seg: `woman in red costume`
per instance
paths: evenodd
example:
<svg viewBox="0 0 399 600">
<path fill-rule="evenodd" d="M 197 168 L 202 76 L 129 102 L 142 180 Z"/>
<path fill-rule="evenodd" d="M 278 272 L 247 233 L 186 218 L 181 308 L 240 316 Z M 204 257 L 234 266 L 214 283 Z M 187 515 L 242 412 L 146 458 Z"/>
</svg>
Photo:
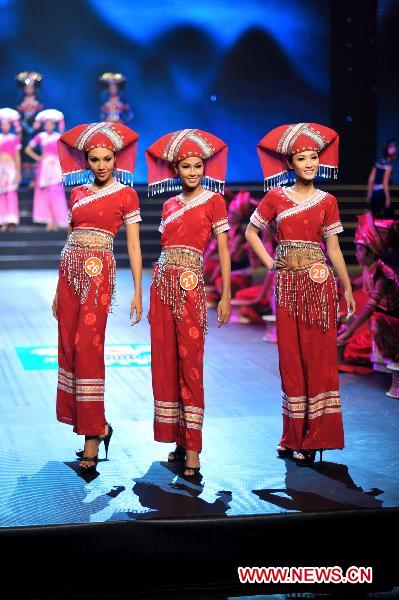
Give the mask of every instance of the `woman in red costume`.
<svg viewBox="0 0 399 600">
<path fill-rule="evenodd" d="M 79 452 L 81 471 L 95 471 L 97 463 L 99 442 L 103 441 L 107 452 L 113 428 L 105 421 L 104 406 L 104 382 L 105 378 L 104 351 L 105 328 L 115 288 L 115 261 L 113 253 L 113 240 L 119 228 L 124 224 L 126 228 L 128 252 L 133 276 L 135 292 L 131 304 L 131 317 L 136 324 L 142 317 L 142 298 L 141 281 L 142 265 L 138 223 L 141 219 L 137 194 L 131 187 L 136 154 L 138 134 L 121 124 L 97 123 L 80 125 L 62 135 L 58 143 L 59 154 L 64 180 L 67 185 L 82 184 L 72 190 L 70 205 L 70 223 L 66 245 L 61 255 L 58 286 L 53 305 L 53 312 L 59 324 L 59 367 L 57 401 L 57 417 L 59 421 L 72 425 L 76 434 L 85 435 L 85 449 Z"/>
<path fill-rule="evenodd" d="M 338 164 L 338 136 L 336 132 L 322 125 L 302 123 L 277 127 L 265 136 L 257 147 L 267 187 L 276 187 L 266 194 L 252 216 L 247 229 L 247 239 L 266 267 L 277 270 L 275 288 L 277 337 L 282 388 L 283 434 L 277 450 L 280 457 L 293 457 L 300 466 L 314 463 L 316 450 L 344 448 L 344 442 L 337 363 L 337 291 L 333 272 L 327 264 L 319 243 L 325 238 L 330 259 L 344 287 L 348 313 L 356 309 L 349 278 L 338 240 L 337 234 L 343 231 L 335 197 L 314 187 L 314 180 L 317 175 L 324 177 L 335 175 Z M 263 246 L 258 234 L 260 230 L 272 224 L 277 225 L 279 241 L 274 262 Z M 277 187 L 295 177 L 296 181 L 292 187 Z"/>
<path fill-rule="evenodd" d="M 155 268 L 152 285 L 149 317 L 151 328 L 152 360 L 152 381 L 155 405 L 154 436 L 157 442 L 176 442 L 176 449 L 169 454 L 168 461 L 185 461 L 184 475 L 190 478 L 199 474 L 199 454 L 202 448 L 202 428 L 204 408 L 203 367 L 204 342 L 207 325 L 206 303 L 202 265 L 204 248 L 212 233 L 217 237 L 223 284 L 222 296 L 217 309 L 219 327 L 230 320 L 230 261 L 227 239 L 228 224 L 225 199 L 216 191 L 222 191 L 226 172 L 227 147 L 219 138 L 200 130 L 186 129 L 163 136 L 147 149 L 146 154 L 149 171 L 149 185 L 152 193 L 182 189 L 182 193 L 172 197 L 164 203 L 160 228 L 162 252 Z"/>
<path fill-rule="evenodd" d="M 368 299 L 360 314 L 349 324 L 341 330 L 338 339 L 338 344 L 346 344 L 344 355 L 345 363 L 361 362 L 366 357 L 370 359 L 374 366 L 375 370 L 387 371 L 386 364 L 399 364 L 399 278 L 392 268 L 383 262 L 382 258 L 389 246 L 389 234 L 393 224 L 392 220 L 374 220 L 369 212 L 358 217 L 358 226 L 355 233 L 356 255 L 359 264 L 363 267 L 362 280 L 362 287 Z M 365 332 L 363 325 L 368 322 L 369 326 Z"/>
</svg>

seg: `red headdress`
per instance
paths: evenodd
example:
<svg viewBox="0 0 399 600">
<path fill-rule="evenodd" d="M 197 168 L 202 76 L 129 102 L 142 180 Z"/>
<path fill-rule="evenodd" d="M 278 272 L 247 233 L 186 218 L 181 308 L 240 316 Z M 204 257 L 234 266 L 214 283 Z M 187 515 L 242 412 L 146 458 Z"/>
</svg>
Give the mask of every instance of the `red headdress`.
<svg viewBox="0 0 399 600">
<path fill-rule="evenodd" d="M 394 221 L 390 219 L 385 220 L 374 220 L 371 213 L 366 213 L 358 216 L 357 215 L 358 223 L 355 233 L 355 243 L 360 244 L 371 249 L 373 253 L 381 256 L 384 255 L 388 248 L 390 243 L 389 238 L 389 233 Z"/>
<path fill-rule="evenodd" d="M 184 129 L 164 135 L 152 144 L 146 151 L 146 157 L 148 168 L 149 189 L 152 195 L 166 191 L 172 191 L 182 189 L 173 167 L 178 163 L 188 157 L 200 157 L 204 162 L 204 176 L 202 184 L 204 188 L 223 193 L 225 181 L 227 164 L 227 145 L 221 140 L 212 134 L 196 129 Z"/>
<path fill-rule="evenodd" d="M 117 154 L 114 176 L 120 182 L 129 185 L 133 185 L 133 175 L 136 159 L 138 134 L 124 125 L 117 123 L 100 122 L 91 124 L 82 124 L 64 133 L 58 141 L 58 150 L 63 176 L 64 185 L 75 185 L 87 183 L 93 179 L 93 175 L 87 164 L 86 153 L 95 148 L 106 148 Z"/>
<path fill-rule="evenodd" d="M 325 126 L 313 123 L 297 123 L 299 124 L 283 125 L 278 127 L 269 132 L 258 144 L 257 149 L 264 177 L 265 190 L 285 184 L 295 179 L 295 173 L 287 167 L 287 158 L 302 151 L 314 150 L 318 152 L 320 161 L 318 177 L 337 179 L 339 156 L 338 157 L 339 136 L 335 131 Z"/>
</svg>

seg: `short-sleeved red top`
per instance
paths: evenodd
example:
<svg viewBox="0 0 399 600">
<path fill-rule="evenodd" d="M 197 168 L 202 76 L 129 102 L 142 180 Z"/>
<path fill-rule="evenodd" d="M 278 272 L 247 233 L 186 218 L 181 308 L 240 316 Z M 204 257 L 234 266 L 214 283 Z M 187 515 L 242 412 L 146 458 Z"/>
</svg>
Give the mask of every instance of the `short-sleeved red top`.
<svg viewBox="0 0 399 600">
<path fill-rule="evenodd" d="M 262 229 L 274 222 L 277 226 L 279 241 L 291 241 L 320 242 L 330 236 L 342 232 L 343 228 L 340 219 L 337 201 L 334 196 L 321 190 L 316 190 L 312 196 L 304 201 L 297 202 L 289 188 L 280 187 L 270 190 L 263 198 L 261 202 L 252 215 L 250 220 L 255 227 Z"/>
<path fill-rule="evenodd" d="M 171 247 L 183 247 L 196 250 L 202 254 L 212 232 L 216 235 L 229 230 L 227 215 L 226 202 L 220 194 L 205 190 L 201 194 L 190 200 L 185 201 L 183 195 L 175 196 L 164 202 L 162 213 L 162 218 L 159 230 L 162 234 L 161 243 L 164 248 Z"/>
<path fill-rule="evenodd" d="M 70 222 L 74 230 L 79 229 L 95 229 L 105 231 L 114 237 L 122 224 L 130 224 L 138 222 L 142 220 L 140 215 L 139 200 L 136 191 L 116 181 L 110 185 L 99 191 L 94 191 L 91 186 L 80 186 L 73 189 L 71 194 L 70 207 Z"/>
</svg>

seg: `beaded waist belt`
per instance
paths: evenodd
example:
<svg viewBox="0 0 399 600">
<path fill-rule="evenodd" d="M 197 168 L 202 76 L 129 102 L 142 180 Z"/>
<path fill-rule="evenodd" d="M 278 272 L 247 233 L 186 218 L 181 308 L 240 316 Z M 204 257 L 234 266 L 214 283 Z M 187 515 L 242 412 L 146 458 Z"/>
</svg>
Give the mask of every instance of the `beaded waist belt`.
<svg viewBox="0 0 399 600">
<path fill-rule="evenodd" d="M 115 260 L 113 252 L 113 235 L 97 230 L 73 230 L 61 254 L 60 263 L 61 273 L 67 278 L 69 285 L 73 286 L 83 305 L 91 288 L 95 286 L 94 306 L 97 308 L 100 284 L 107 287 L 105 295 L 109 297 L 110 303 L 114 304 L 115 276 Z"/>
<path fill-rule="evenodd" d="M 374 184 L 373 186 L 373 190 L 376 191 L 382 190 L 384 189 L 384 185 L 382 184 Z"/>
<path fill-rule="evenodd" d="M 155 269 L 152 283 L 155 287 L 155 291 L 160 297 L 163 302 L 168 305 L 177 320 L 182 319 L 187 292 L 192 295 L 193 301 L 198 314 L 198 323 L 205 334 L 207 330 L 207 314 L 205 288 L 202 269 L 203 259 L 202 254 L 196 251 L 186 248 L 164 248 L 159 258 Z"/>
<path fill-rule="evenodd" d="M 286 241 L 280 241 L 276 249 L 275 260 L 288 259 L 292 258 L 307 259 L 317 262 L 325 262 L 325 256 L 319 244 L 311 242 L 295 241 L 288 240 Z"/>
<path fill-rule="evenodd" d="M 198 270 L 202 270 L 203 258 L 199 252 L 185 248 L 164 248 L 158 260 L 159 267 L 164 268 L 180 268 Z"/>
<path fill-rule="evenodd" d="M 68 240 L 67 245 L 84 248 L 95 248 L 103 250 L 113 251 L 113 236 L 110 234 L 96 230 L 73 230 Z"/>
</svg>

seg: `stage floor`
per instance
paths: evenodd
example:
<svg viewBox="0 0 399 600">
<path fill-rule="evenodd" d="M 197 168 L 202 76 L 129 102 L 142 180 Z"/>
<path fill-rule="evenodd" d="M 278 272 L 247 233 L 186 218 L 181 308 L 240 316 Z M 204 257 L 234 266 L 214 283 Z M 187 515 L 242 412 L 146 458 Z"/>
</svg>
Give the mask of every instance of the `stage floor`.
<svg viewBox="0 0 399 600">
<path fill-rule="evenodd" d="M 206 405 L 201 485 L 180 477 L 177 468 L 163 462 L 172 446 L 153 442 L 152 432 L 153 407 L 149 361 L 149 326 L 145 318 L 134 328 L 130 327 L 129 312 L 132 286 L 130 271 L 119 270 L 117 284 L 118 307 L 108 320 L 107 338 L 109 362 L 106 378 L 106 399 L 107 415 L 114 428 L 108 460 L 98 464 L 99 475 L 90 480 L 78 476 L 74 452 L 83 443 L 68 426 L 58 423 L 55 418 L 57 324 L 51 314 L 51 304 L 56 284 L 56 273 L 49 271 L 4 271 L 0 273 L 0 401 L 2 416 L 0 426 L 0 527 L 7 527 L 115 521 L 138 519 L 242 516 L 330 510 L 399 507 L 398 441 L 399 437 L 399 402 L 386 396 L 390 377 L 381 373 L 364 376 L 340 374 L 346 442 L 346 450 L 326 452 L 324 462 L 311 468 L 299 468 L 291 462 L 277 459 L 275 450 L 281 431 L 280 386 L 276 346 L 262 341 L 263 327 L 232 324 L 217 330 L 215 310 L 209 312 L 209 334 L 206 341 L 205 368 Z M 147 312 L 151 272 L 144 273 L 144 316 Z"/>
</svg>

